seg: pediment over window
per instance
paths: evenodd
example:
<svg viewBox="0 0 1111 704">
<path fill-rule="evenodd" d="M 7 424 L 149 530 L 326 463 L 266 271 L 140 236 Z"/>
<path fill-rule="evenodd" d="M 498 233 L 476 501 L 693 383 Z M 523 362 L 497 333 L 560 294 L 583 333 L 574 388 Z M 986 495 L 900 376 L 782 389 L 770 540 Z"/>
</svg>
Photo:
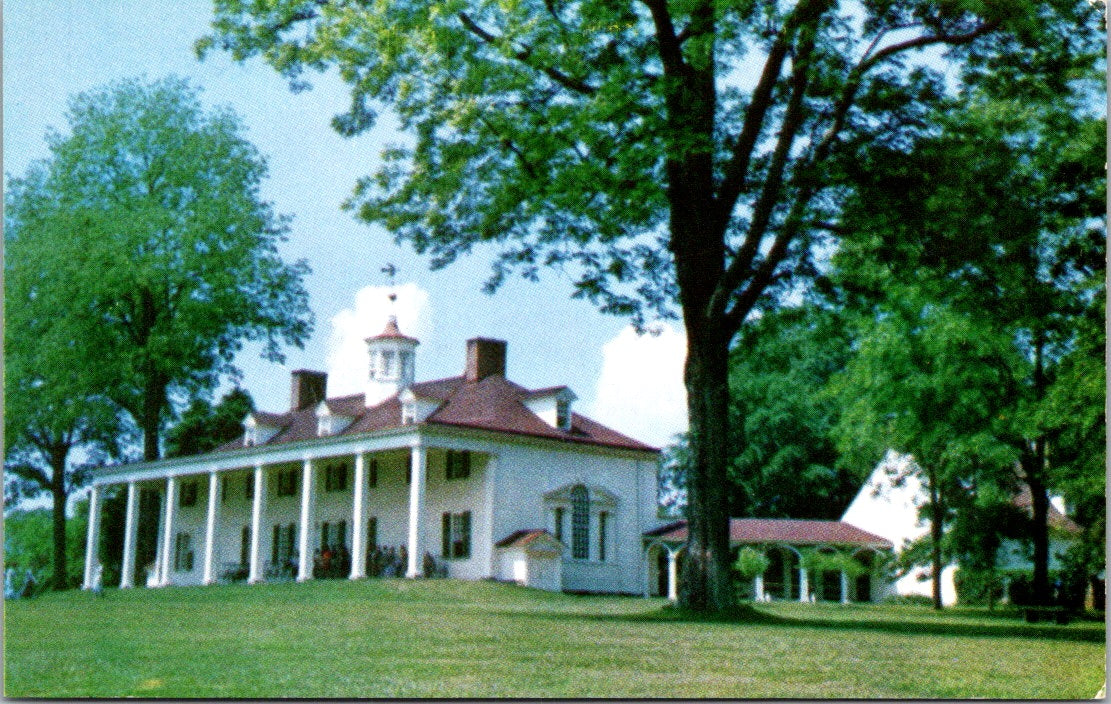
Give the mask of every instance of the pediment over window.
<svg viewBox="0 0 1111 704">
<path fill-rule="evenodd" d="M 244 430 L 244 447 L 262 445 L 268 441 L 282 429 L 282 425 L 270 414 L 259 412 L 254 412 L 247 415 L 243 422 Z"/>
<path fill-rule="evenodd" d="M 330 408 L 326 402 L 321 402 L 315 409 L 318 423 L 317 434 L 321 437 L 338 434 L 348 427 L 355 420 L 354 416 L 345 415 L 334 413 Z"/>
<path fill-rule="evenodd" d="M 592 506 L 612 507 L 617 505 L 618 499 L 615 494 L 598 485 L 584 485 L 588 491 L 589 501 Z M 546 504 L 570 504 L 572 500 L 572 491 L 579 484 L 570 484 L 544 494 L 543 499 Z"/>
</svg>

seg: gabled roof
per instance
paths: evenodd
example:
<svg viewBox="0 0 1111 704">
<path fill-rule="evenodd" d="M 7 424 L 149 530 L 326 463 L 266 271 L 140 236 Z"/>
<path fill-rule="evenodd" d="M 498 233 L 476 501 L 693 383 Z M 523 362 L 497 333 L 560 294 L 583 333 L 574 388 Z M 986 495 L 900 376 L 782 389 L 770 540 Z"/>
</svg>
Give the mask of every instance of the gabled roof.
<svg viewBox="0 0 1111 704">
<path fill-rule="evenodd" d="M 410 388 L 420 398 L 441 401 L 441 406 L 419 425 L 467 428 L 549 439 L 572 443 L 658 453 L 658 449 L 628 437 L 579 414 L 573 414 L 570 430 L 552 427 L 527 408 L 524 402 L 533 392 L 509 381 L 499 375 L 493 375 L 476 382 L 468 381 L 462 376 L 412 384 Z M 401 404 L 397 394 L 370 408 L 365 408 L 365 396 L 358 394 L 325 400 L 329 411 L 334 414 L 353 417 L 354 421 L 334 436 L 347 436 L 401 427 Z M 265 417 L 268 425 L 280 428 L 279 432 L 259 446 L 271 446 L 317 438 L 317 419 L 314 406 L 301 410 L 278 414 L 256 412 L 256 416 Z M 217 448 L 217 452 L 243 448 L 243 443 L 241 437 Z"/>
<path fill-rule="evenodd" d="M 789 519 L 760 519 L 756 518 L 740 519 L 730 519 L 730 545 L 781 543 L 796 545 L 830 545 L 863 546 L 882 548 L 892 548 L 891 542 L 882 537 L 840 521 Z M 680 520 L 644 533 L 645 537 L 657 539 L 664 542 L 685 543 L 688 536 L 687 521 Z"/>
<path fill-rule="evenodd" d="M 526 547 L 538 540 L 545 539 L 558 543 L 559 541 L 548 531 L 544 529 L 525 529 L 516 531 L 494 545 L 498 548 L 513 548 Z"/>
<path fill-rule="evenodd" d="M 1083 529 L 1072 519 L 1061 511 L 1051 502 L 1047 508 L 1047 523 L 1050 528 L 1073 534 L 1082 533 Z M 1013 505 L 1031 516 L 1033 515 L 1032 494 L 1028 485 L 1024 485 L 1021 490 L 1012 500 Z"/>
</svg>

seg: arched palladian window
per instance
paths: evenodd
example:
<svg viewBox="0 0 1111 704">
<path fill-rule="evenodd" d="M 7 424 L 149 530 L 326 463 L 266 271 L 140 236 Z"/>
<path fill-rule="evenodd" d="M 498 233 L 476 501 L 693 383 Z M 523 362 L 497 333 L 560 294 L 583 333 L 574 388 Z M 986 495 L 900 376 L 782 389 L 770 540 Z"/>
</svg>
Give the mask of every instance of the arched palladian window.
<svg viewBox="0 0 1111 704">
<path fill-rule="evenodd" d="M 590 505 L 590 498 L 588 489 L 581 484 L 573 486 L 570 493 L 571 511 L 571 540 L 572 558 L 577 559 L 587 559 L 589 555 Z"/>
</svg>

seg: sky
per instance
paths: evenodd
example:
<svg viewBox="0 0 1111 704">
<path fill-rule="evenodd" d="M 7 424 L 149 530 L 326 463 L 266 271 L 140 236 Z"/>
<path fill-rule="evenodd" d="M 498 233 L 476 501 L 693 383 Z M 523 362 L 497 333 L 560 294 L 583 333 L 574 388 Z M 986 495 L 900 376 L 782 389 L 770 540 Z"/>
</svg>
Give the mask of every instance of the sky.
<svg viewBox="0 0 1111 704">
<path fill-rule="evenodd" d="M 351 139 L 338 136 L 329 121 L 349 103 L 344 85 L 333 74 L 312 76 L 313 89 L 293 95 L 285 81 L 259 59 L 239 64 L 217 51 L 198 62 L 192 44 L 207 32 L 212 13 L 211 0 L 90 0 L 6 0 L 3 9 L 3 139 L 5 175 L 21 176 L 32 161 L 49 156 L 44 137 L 49 128 L 64 132 L 67 98 L 125 77 L 180 75 L 201 89 L 205 106 L 228 105 L 242 118 L 248 139 L 267 157 L 270 173 L 262 192 L 278 212 L 293 215 L 292 229 L 281 253 L 289 261 L 305 258 L 313 270 L 306 283 L 317 327 L 303 349 L 288 349 L 284 366 L 260 360 L 258 347 L 246 347 L 236 360 L 243 373 L 242 383 L 262 410 L 281 411 L 289 404 L 289 371 L 304 368 L 328 371 L 330 395 L 358 392 L 367 367 L 362 339 L 381 330 L 390 312 L 388 281 L 380 269 L 391 263 L 397 267 L 395 313 L 404 332 L 420 339 L 416 363 L 418 380 L 455 376 L 463 371 L 465 340 L 475 336 L 501 338 L 508 342 L 507 377 L 529 388 L 567 385 L 578 395 L 575 410 L 647 443 L 662 447 L 686 427 L 685 393 L 681 382 L 685 343 L 682 331 L 666 323 L 655 336 L 637 336 L 626 320 L 598 313 L 589 302 L 571 299 L 571 281 L 552 270 L 543 272 L 539 283 L 509 279 L 493 297 L 480 291 L 489 271 L 492 250 L 480 250 L 435 273 L 410 247 L 396 245 L 386 230 L 357 221 L 340 207 L 359 177 L 374 172 L 382 149 L 403 138 L 387 116 L 372 131 Z"/>
</svg>

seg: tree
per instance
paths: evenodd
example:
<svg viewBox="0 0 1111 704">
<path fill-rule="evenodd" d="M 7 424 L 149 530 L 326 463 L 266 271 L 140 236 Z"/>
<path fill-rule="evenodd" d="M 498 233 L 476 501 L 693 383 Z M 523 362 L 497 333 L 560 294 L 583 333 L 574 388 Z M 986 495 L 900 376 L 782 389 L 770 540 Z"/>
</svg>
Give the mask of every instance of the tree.
<svg viewBox="0 0 1111 704">
<path fill-rule="evenodd" d="M 97 358 L 86 337 L 71 337 L 57 323 L 59 311 L 50 311 L 39 305 L 47 275 L 35 257 L 24 257 L 23 233 L 10 218 L 13 212 L 30 206 L 26 200 L 36 194 L 15 186 L 8 195 L 5 219 L 5 348 L 4 393 L 5 483 L 6 505 L 13 506 L 26 499 L 49 493 L 52 501 L 52 585 L 56 590 L 70 587 L 66 510 L 70 496 L 83 484 L 89 467 L 104 457 L 118 455 L 122 418 L 103 391 L 112 382 L 103 365 L 81 361 Z M 79 462 L 71 461 L 76 449 Z"/>
<path fill-rule="evenodd" d="M 200 54 L 216 46 L 241 59 L 259 54 L 300 89 L 304 71 L 335 67 L 352 89 L 352 109 L 332 121 L 339 133 L 352 136 L 374 125 L 376 105 L 390 104 L 415 142 L 387 150 L 381 171 L 360 181 L 349 204 L 364 220 L 381 223 L 441 267 L 484 242 L 499 248 L 489 291 L 513 271 L 535 279 L 541 266 L 558 266 L 573 277 L 577 295 L 595 301 L 607 312 L 632 315 L 637 324 L 654 315 L 682 315 L 689 344 L 686 366 L 691 464 L 687 485 L 689 546 L 682 568 L 680 604 L 697 609 L 724 610 L 733 601 L 728 540 L 728 356 L 731 342 L 751 312 L 773 307 L 795 278 L 811 273 L 840 194 L 831 164 L 844 147 L 897 142 L 922 127 L 923 108 L 945 92 L 942 71 L 914 58 L 929 48 L 943 48 L 952 63 L 1068 53 L 1076 35 L 1087 41 L 1095 15 L 1082 3 L 932 3 L 903 0 L 842 6 L 832 1 L 716 3 L 712 0 L 613 2 L 415 0 L 367 5 L 325 0 L 279 0 L 263 4 L 242 0 L 215 0 L 214 34 L 197 43 Z M 1030 81 L 1060 68 L 1035 59 Z"/>
<path fill-rule="evenodd" d="M 849 329 L 841 315 L 825 303 L 816 300 L 770 312 L 743 328 L 730 354 L 731 435 L 728 497 L 730 517 L 833 519 L 840 516 L 864 480 L 859 466 L 841 462 L 832 432 L 839 414 L 838 402 L 823 391 L 833 375 L 842 368 L 850 356 Z M 682 461 L 687 450 L 685 437 L 671 447 L 660 471 L 670 486 L 681 492 L 687 469 Z"/>
<path fill-rule="evenodd" d="M 76 510 L 74 516 L 67 519 L 67 529 L 64 533 L 66 539 L 63 552 L 64 568 L 59 570 L 52 544 L 52 538 L 55 534 L 54 523 L 54 512 L 48 509 L 13 509 L 4 516 L 4 566 L 16 570 L 16 578 L 21 580 L 29 569 L 41 583 L 41 577 L 49 567 L 52 573 L 51 584 L 54 589 L 68 589 L 79 585 L 84 563 L 85 531 L 87 524 L 87 511 Z M 58 579 L 64 576 L 65 582 L 59 585 Z"/>
<path fill-rule="evenodd" d="M 255 407 L 249 392 L 239 388 L 233 388 L 214 406 L 204 399 L 195 399 L 182 415 L 179 421 L 166 434 L 166 457 L 172 457 L 199 454 L 213 450 L 225 443 L 240 436 L 243 431 L 243 420 Z"/>
<path fill-rule="evenodd" d="M 859 457 L 864 466 L 873 466 L 889 448 L 912 457 L 906 469 L 918 477 L 929 497 L 921 508 L 929 519 L 934 608 L 941 609 L 941 572 L 944 567 L 943 536 L 955 505 L 968 486 L 963 480 L 974 475 L 981 466 L 998 466 L 1009 458 L 993 443 L 990 428 L 1005 402 L 1000 391 L 1013 381 L 1008 376 L 1014 353 L 995 336 L 983 334 L 983 323 L 921 296 L 915 288 L 889 284 L 887 301 L 875 318 L 862 320 L 856 353 L 843 372 L 832 380 L 829 393 L 840 399 L 842 413 L 835 431 L 845 455 Z"/>
<path fill-rule="evenodd" d="M 1033 590 L 1036 604 L 1050 601 L 1048 524 L 1049 492 L 1061 471 L 1084 461 L 1070 442 L 1083 442 L 1099 461 L 1102 479 L 1102 444 L 1095 448 L 1093 422 L 1102 423 L 1103 392 L 1075 397 L 1089 409 L 1078 414 L 1052 402 L 1065 358 L 1073 365 L 1102 367 L 1102 346 L 1081 339 L 1081 329 L 1102 297 L 1106 238 L 1100 217 L 1104 210 L 1104 120 L 1091 116 L 1093 71 L 1082 65 L 1075 68 L 1071 93 L 1054 102 L 1035 101 L 1007 86 L 987 88 L 953 104 L 952 116 L 944 121 L 945 130 L 904 149 L 860 162 L 853 176 L 858 185 L 842 220 L 861 236 L 847 239 L 834 261 L 849 289 L 873 306 L 892 297 L 891 281 L 917 280 L 917 293 L 976 323 L 975 335 L 998 348 L 1010 348 L 993 404 L 998 411 L 983 428 L 985 443 L 993 443 L 997 471 L 1014 474 L 1032 493 Z M 935 375 L 940 385 L 951 381 Z"/>
<path fill-rule="evenodd" d="M 242 125 L 229 109 L 203 110 L 196 91 L 181 79 L 171 78 L 150 82 L 126 80 L 72 98 L 67 116 L 70 134 L 48 134 L 50 157 L 31 166 L 26 176 L 9 179 L 5 232 L 6 260 L 26 269 L 34 284 L 20 288 L 22 299 L 7 298 L 8 310 L 24 305 L 49 334 L 50 351 L 68 371 L 94 366 L 108 383 L 92 385 L 128 413 L 143 434 L 143 459 L 159 458 L 161 429 L 170 416 L 171 398 L 186 398 L 214 386 L 222 374 L 234 373 L 233 358 L 245 341 L 261 341 L 264 358 L 281 361 L 280 344 L 301 345 L 313 326 L 301 278 L 309 271 L 304 261 L 286 265 L 277 253 L 288 226 L 258 194 L 267 167 L 253 146 L 244 139 Z"/>
</svg>

